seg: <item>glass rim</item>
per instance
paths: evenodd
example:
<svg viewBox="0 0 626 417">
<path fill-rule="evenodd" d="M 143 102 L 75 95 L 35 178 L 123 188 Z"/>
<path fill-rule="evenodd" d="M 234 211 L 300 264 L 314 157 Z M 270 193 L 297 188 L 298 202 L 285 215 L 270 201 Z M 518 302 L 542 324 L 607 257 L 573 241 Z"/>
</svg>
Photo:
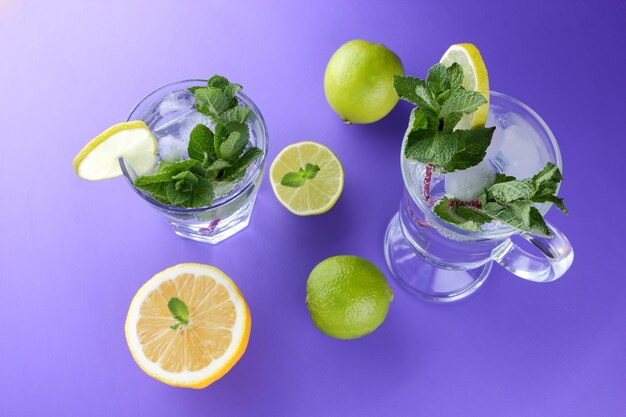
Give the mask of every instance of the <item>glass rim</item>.
<svg viewBox="0 0 626 417">
<path fill-rule="evenodd" d="M 250 174 L 246 174 L 241 186 L 237 187 L 235 192 L 230 192 L 223 196 L 215 199 L 214 204 L 208 206 L 196 208 L 187 208 L 163 204 L 151 197 L 150 195 L 135 187 L 123 158 L 119 158 L 119 163 L 124 176 L 133 190 L 142 198 L 152 205 L 161 210 L 176 213 L 198 213 L 211 209 L 215 209 L 226 205 L 241 195 L 254 186 L 259 173 L 262 173 L 266 161 L 268 150 L 268 133 L 266 124 L 261 112 L 253 101 L 246 95 L 240 91 L 235 95 L 239 100 L 250 108 L 261 124 L 262 128 L 260 135 L 265 147 L 262 157 L 254 163 L 255 170 L 249 170 Z M 175 86 L 187 83 L 206 84 L 209 80 L 198 78 L 192 78 L 168 83 L 155 89 L 142 98 L 133 108 L 127 117 L 127 121 L 131 121 L 135 112 L 153 96 L 158 93 L 164 90 L 171 89 Z"/>
<path fill-rule="evenodd" d="M 415 187 L 409 180 L 409 176 L 404 164 L 405 158 L 404 153 L 405 141 L 403 140 L 400 154 L 401 170 L 405 189 L 412 201 L 417 205 L 424 215 L 426 220 L 438 228 L 445 229 L 447 233 L 461 235 L 465 238 L 469 237 L 476 240 L 487 239 L 497 239 L 506 238 L 514 234 L 524 233 L 522 231 L 506 224 L 502 224 L 493 229 L 474 231 L 465 230 L 444 221 L 434 214 L 432 209 L 417 190 L 422 187 Z M 521 101 L 505 94 L 494 91 L 490 91 L 490 97 L 494 97 L 512 103 L 531 115 L 543 130 L 547 136 L 555 156 L 555 163 L 562 173 L 562 158 L 559 146 L 553 133 L 547 124 L 536 111 Z M 539 208 L 542 215 L 546 214 L 552 206 L 552 204 L 541 204 Z M 558 194 L 561 184 L 556 188 Z"/>
</svg>

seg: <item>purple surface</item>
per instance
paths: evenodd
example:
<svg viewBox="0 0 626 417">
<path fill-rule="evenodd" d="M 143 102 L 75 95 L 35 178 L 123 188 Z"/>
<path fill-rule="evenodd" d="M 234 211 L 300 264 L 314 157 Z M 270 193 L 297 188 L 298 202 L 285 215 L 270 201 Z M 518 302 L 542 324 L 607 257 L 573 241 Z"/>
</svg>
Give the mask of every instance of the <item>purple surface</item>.
<svg viewBox="0 0 626 417">
<path fill-rule="evenodd" d="M 312 2 L 306 7 L 291 2 L 113 1 L 50 1 L 0 0 L 0 114 L 2 118 L 0 292 L 0 416 L 257 416 L 626 416 L 626 279 L 619 265 L 625 253 L 624 191 L 625 41 L 626 8 L 622 2 L 520 2 L 482 1 L 459 4 L 447 1 L 399 2 Z M 566 180 L 561 190 L 571 212 L 568 219 L 553 211 L 548 217 L 566 232 L 577 251 L 573 267 L 560 281 L 542 285 L 518 279 L 498 267 L 478 295 L 460 304 L 440 306 L 417 301 L 390 280 L 396 295 L 386 321 L 374 334 L 353 342 L 326 338 L 312 326 L 304 302 L 306 277 L 317 262 L 336 253 L 366 256 L 386 271 L 382 248 L 383 233 L 398 204 L 402 188 L 397 154 L 410 108 L 402 103 L 384 121 L 368 126 L 344 126 L 325 102 L 322 80 L 327 59 L 340 44 L 355 37 L 382 42 L 400 55 L 408 73 L 422 76 L 452 42 L 477 43 L 489 68 L 492 88 L 518 98 L 535 109 L 549 123 L 562 147 Z M 110 125 L 122 121 L 143 95 L 166 82 L 221 73 L 244 85 L 246 93 L 260 106 L 270 130 L 270 160 L 288 143 L 310 139 L 327 144 L 338 154 L 346 170 L 345 192 L 334 209 L 322 217 L 294 217 L 276 201 L 266 180 L 262 185 L 249 229 L 214 248 L 175 237 L 161 218 L 130 190 L 123 179 L 94 183 L 78 180 L 70 162 L 85 142 Z M 158 271 L 179 262 L 199 262 L 217 265 L 235 279 L 251 306 L 253 325 L 249 349 L 232 371 L 205 391 L 171 388 L 144 375 L 134 363 L 126 345 L 123 326 L 129 302 L 140 285 Z"/>
</svg>

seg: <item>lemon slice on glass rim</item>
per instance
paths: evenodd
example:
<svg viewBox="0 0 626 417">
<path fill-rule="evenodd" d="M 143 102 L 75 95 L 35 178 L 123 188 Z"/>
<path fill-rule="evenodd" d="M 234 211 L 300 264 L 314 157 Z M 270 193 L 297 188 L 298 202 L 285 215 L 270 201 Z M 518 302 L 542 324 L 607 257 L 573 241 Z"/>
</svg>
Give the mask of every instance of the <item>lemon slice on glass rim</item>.
<svg viewBox="0 0 626 417">
<path fill-rule="evenodd" d="M 131 121 L 114 125 L 103 132 L 90 141 L 77 155 L 73 161 L 73 166 L 76 173 L 81 178 L 93 181 L 113 178 L 123 175 L 119 162 L 119 158 L 124 158 L 137 174 L 141 175 L 152 170 L 157 160 L 158 142 L 154 135 L 143 121 Z"/>
<path fill-rule="evenodd" d="M 487 69 L 478 48 L 472 44 L 468 43 L 451 45 L 439 61 L 447 67 L 455 63 L 459 64 L 463 71 L 464 77 L 463 82 L 463 86 L 470 91 L 479 91 L 488 102 L 479 107 L 476 111 L 470 114 L 464 115 L 456 126 L 456 129 L 467 129 L 480 127 L 484 127 L 489 110 L 489 83 Z"/>
</svg>

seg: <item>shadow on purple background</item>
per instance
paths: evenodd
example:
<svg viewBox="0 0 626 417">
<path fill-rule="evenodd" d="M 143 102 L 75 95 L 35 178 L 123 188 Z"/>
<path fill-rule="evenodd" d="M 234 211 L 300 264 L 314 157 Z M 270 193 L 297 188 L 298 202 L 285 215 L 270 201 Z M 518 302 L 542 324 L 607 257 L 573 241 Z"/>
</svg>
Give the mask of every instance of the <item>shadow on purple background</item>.
<svg viewBox="0 0 626 417">
<path fill-rule="evenodd" d="M 5 0 L 0 3 L 0 114 L 3 122 L 0 287 L 2 302 L 0 318 L 0 416 L 348 416 L 626 416 L 626 313 L 624 273 L 617 267 L 625 253 L 623 207 L 624 152 L 626 6 L 620 2 L 499 2 L 495 1 L 349 2 L 317 1 L 301 7 L 294 2 L 190 1 L 47 1 Z M 335 48 L 354 37 L 383 42 L 402 58 L 407 73 L 423 76 L 451 43 L 472 42 L 480 47 L 489 69 L 492 89 L 514 96 L 534 108 L 549 124 L 561 145 L 566 180 L 561 191 L 571 212 L 568 218 L 552 212 L 549 217 L 571 240 L 577 253 L 572 269 L 560 281 L 544 285 L 521 281 L 498 267 L 477 296 L 456 305 L 442 306 L 418 302 L 391 282 L 396 295 L 386 322 L 372 335 L 349 343 L 326 338 L 312 326 L 304 302 L 306 277 L 315 264 L 329 256 L 348 253 L 367 257 L 384 268 L 382 240 L 387 223 L 396 210 L 402 189 L 398 151 L 410 108 L 400 104 L 387 119 L 370 126 L 344 126 L 325 102 L 322 84 L 325 65 Z M 335 208 L 321 218 L 295 218 L 277 203 L 266 180 L 262 185 L 250 228 L 215 248 L 183 240 L 171 233 L 162 219 L 138 198 L 122 179 L 98 183 L 81 182 L 72 172 L 71 160 L 86 141 L 110 125 L 122 121 L 139 98 L 166 82 L 221 73 L 240 83 L 264 113 L 270 133 L 270 160 L 288 143 L 310 139 L 327 144 L 338 154 L 346 170 L 345 192 Z M 254 325 L 248 351 L 230 373 L 207 389 L 196 391 L 170 388 L 144 375 L 131 359 L 122 329 L 129 302 L 140 285 L 155 273 L 180 261 L 213 263 L 233 277 L 250 303 Z"/>
</svg>

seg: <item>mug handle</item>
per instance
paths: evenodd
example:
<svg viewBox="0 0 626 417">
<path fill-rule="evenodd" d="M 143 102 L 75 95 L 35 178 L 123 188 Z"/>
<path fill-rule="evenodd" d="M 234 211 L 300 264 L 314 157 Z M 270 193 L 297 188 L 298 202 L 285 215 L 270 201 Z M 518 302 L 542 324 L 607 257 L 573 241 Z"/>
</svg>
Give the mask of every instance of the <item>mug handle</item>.
<svg viewBox="0 0 626 417">
<path fill-rule="evenodd" d="M 543 257 L 534 255 L 527 252 L 512 242 L 511 242 L 511 249 L 504 254 L 497 262 L 506 269 L 519 277 L 536 282 L 548 282 L 556 280 L 564 274 L 570 267 L 573 261 L 574 255 L 573 249 L 569 241 L 563 233 L 551 224 L 546 222 L 548 228 L 554 236 L 552 239 L 536 236 L 525 233 L 519 234 L 524 238 L 538 248 L 544 255 Z"/>
</svg>

